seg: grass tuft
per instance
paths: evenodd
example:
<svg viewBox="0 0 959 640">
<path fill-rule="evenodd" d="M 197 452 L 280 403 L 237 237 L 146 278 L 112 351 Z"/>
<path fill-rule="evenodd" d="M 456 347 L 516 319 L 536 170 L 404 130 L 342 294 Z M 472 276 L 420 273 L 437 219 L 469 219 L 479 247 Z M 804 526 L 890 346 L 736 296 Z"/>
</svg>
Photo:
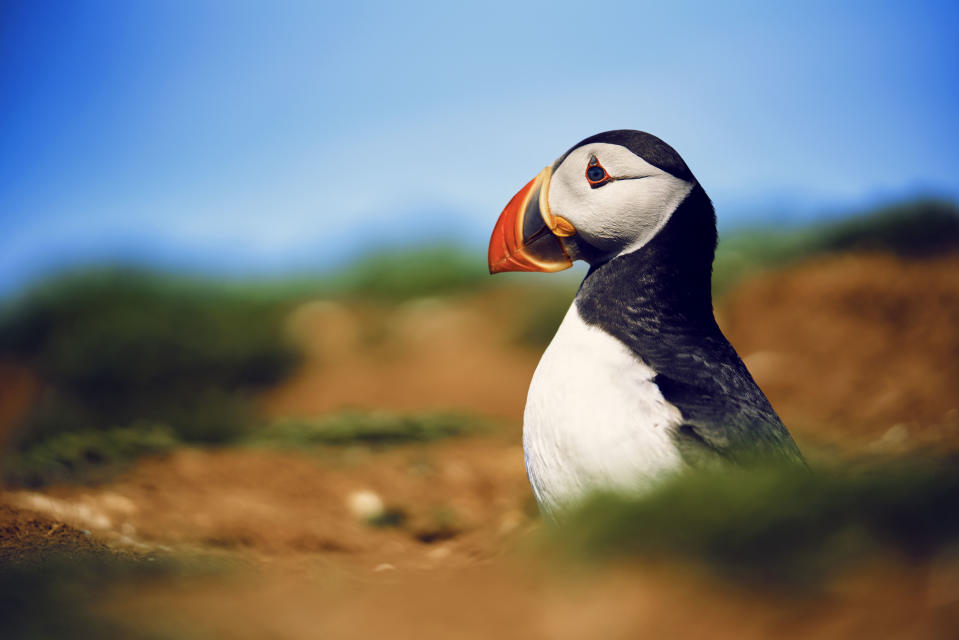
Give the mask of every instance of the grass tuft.
<svg viewBox="0 0 959 640">
<path fill-rule="evenodd" d="M 922 562 L 959 543 L 959 512 L 954 508 L 959 495 L 959 470 L 953 461 L 920 462 L 912 461 L 853 469 L 823 468 L 808 472 L 792 468 L 679 475 L 645 496 L 599 495 L 584 503 L 554 534 L 555 540 L 582 557 L 597 559 L 619 557 L 659 558 L 668 556 L 694 560 L 721 575 L 749 582 L 794 585 L 813 584 L 843 569 L 882 554 L 892 554 L 913 563 Z"/>
<path fill-rule="evenodd" d="M 153 424 L 137 424 L 132 426 L 107 430 L 90 430 L 60 433 L 40 441 L 5 459 L 3 477 L 5 482 L 33 487 L 37 487 L 58 482 L 94 482 L 106 480 L 125 467 L 132 460 L 143 455 L 161 453 L 171 450 L 180 443 L 174 431 L 165 425 Z"/>
<path fill-rule="evenodd" d="M 348 411 L 314 419 L 289 419 L 280 421 L 251 435 L 248 440 L 250 444 L 284 447 L 303 447 L 323 445 L 342 446 L 358 444 L 384 446 L 424 442 L 469 434 L 483 428 L 479 419 L 451 413 L 431 413 L 411 415 L 401 415 L 385 412 L 368 412 Z"/>
</svg>

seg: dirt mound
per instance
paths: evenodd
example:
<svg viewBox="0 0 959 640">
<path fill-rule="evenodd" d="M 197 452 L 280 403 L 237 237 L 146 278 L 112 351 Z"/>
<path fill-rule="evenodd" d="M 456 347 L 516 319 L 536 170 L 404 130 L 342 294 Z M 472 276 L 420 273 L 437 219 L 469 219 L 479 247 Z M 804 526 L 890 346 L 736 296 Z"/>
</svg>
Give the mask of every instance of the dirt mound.
<svg viewBox="0 0 959 640">
<path fill-rule="evenodd" d="M 958 442 L 959 430 L 959 256 L 914 262 L 881 254 L 831 256 L 786 270 L 754 277 L 721 301 L 718 320 L 777 410 L 794 431 L 827 441 L 884 439 L 885 444 Z"/>
<path fill-rule="evenodd" d="M 487 416 L 517 420 L 522 416 L 528 385 L 540 354 L 517 346 L 510 333 L 516 330 L 510 318 L 512 305 L 522 305 L 515 291 L 503 290 L 482 293 L 467 299 L 444 300 L 428 298 L 415 300 L 396 307 L 376 307 L 319 300 L 302 306 L 289 317 L 289 330 L 308 356 L 305 364 L 291 380 L 267 396 L 266 405 L 272 415 L 314 415 L 346 407 L 415 411 L 455 408 Z"/>
</svg>

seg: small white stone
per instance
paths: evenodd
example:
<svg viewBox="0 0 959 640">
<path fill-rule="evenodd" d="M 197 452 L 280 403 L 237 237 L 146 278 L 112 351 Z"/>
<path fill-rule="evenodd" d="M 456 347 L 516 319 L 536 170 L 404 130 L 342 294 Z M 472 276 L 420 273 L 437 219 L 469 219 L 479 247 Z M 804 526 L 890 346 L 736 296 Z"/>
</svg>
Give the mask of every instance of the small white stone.
<svg viewBox="0 0 959 640">
<path fill-rule="evenodd" d="M 437 560 L 441 560 L 446 558 L 450 556 L 452 552 L 448 546 L 437 546 L 429 551 L 427 555 L 430 559 Z"/>
<path fill-rule="evenodd" d="M 385 506 L 382 499 L 375 492 L 367 490 L 362 490 L 351 493 L 348 500 L 348 506 L 356 518 L 365 521 L 370 521 L 382 517 L 385 512 Z"/>
<path fill-rule="evenodd" d="M 503 514 L 500 520 L 498 531 L 499 535 L 508 535 L 517 529 L 522 524 L 524 517 L 520 511 L 516 510 L 510 510 Z"/>
<path fill-rule="evenodd" d="M 382 563 L 374 567 L 373 571 L 379 573 L 379 572 L 394 571 L 397 569 L 394 565 L 387 563 Z"/>
</svg>

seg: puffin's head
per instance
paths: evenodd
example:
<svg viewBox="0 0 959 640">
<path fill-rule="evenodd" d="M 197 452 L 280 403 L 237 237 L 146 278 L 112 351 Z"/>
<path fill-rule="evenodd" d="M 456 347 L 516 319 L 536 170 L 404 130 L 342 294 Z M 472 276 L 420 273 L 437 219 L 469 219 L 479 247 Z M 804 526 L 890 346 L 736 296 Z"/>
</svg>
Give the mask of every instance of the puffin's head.
<svg viewBox="0 0 959 640">
<path fill-rule="evenodd" d="M 641 248 L 662 230 L 676 209 L 698 185 L 696 179 L 678 153 L 657 137 L 640 131 L 618 130 L 597 134 L 578 143 L 518 192 L 503 211 L 493 231 L 489 249 L 490 273 L 509 271 L 558 271 L 570 267 L 577 258 L 595 265 Z"/>
</svg>

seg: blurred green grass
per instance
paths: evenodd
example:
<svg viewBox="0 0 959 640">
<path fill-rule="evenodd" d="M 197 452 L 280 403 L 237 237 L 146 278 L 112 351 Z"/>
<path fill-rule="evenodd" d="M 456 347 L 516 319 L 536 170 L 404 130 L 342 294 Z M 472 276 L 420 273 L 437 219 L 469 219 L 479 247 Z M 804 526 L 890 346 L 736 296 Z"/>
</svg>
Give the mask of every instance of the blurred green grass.
<svg viewBox="0 0 959 640">
<path fill-rule="evenodd" d="M 295 301 L 319 298 L 347 301 L 357 300 L 385 304 L 398 304 L 412 299 L 470 293 L 491 286 L 496 286 L 497 280 L 490 278 L 484 258 L 472 250 L 453 244 L 434 244 L 400 249 L 386 249 L 361 256 L 345 265 L 319 273 L 310 273 L 282 278 L 255 279 L 239 282 L 223 282 L 209 281 L 209 284 L 266 302 L 282 305 Z"/>
<path fill-rule="evenodd" d="M 31 483 L 80 476 L 138 454 L 168 448 L 174 442 L 227 443 L 245 434 L 257 419 L 251 405 L 251 394 L 280 382 L 296 366 L 298 355 L 281 330 L 287 307 L 256 296 L 246 296 L 205 283 L 137 271 L 102 269 L 68 275 L 42 284 L 6 303 L 0 313 L 0 359 L 26 367 L 40 381 L 40 393 L 17 427 L 4 467 L 6 479 Z"/>
<path fill-rule="evenodd" d="M 102 270 L 66 276 L 38 287 L 6 305 L 0 315 L 0 357 L 25 365 L 43 382 L 45 389 L 22 434 L 21 444 L 28 445 L 62 431 L 118 428 L 142 419 L 165 423 L 186 441 L 213 442 L 232 439 L 240 417 L 246 414 L 243 393 L 275 384 L 291 371 L 298 359 L 295 350 L 286 343 L 281 327 L 284 310 L 276 305 L 222 291 L 206 285 L 137 271 Z"/>
<path fill-rule="evenodd" d="M 67 431 L 51 435 L 30 445 L 25 446 L 3 459 L 3 480 L 8 483 L 35 487 L 60 482 L 75 482 L 92 483 L 109 480 L 132 460 L 144 455 L 163 453 L 183 444 L 174 431 L 165 425 L 139 423 L 131 426 L 104 430 Z"/>
<path fill-rule="evenodd" d="M 343 269 L 321 279 L 316 289 L 338 297 L 381 300 L 391 302 L 399 302 L 416 298 L 448 295 L 479 289 L 490 285 L 490 279 L 486 263 L 474 253 L 455 246 L 430 246 L 415 249 L 386 251 L 369 255 L 358 260 Z"/>
<path fill-rule="evenodd" d="M 161 454 L 188 443 L 167 425 L 139 422 L 130 426 L 111 429 L 92 429 L 55 433 L 12 452 L 3 459 L 3 480 L 9 484 L 37 487 L 60 482 L 90 484 L 109 481 L 132 461 L 143 455 Z M 359 445 L 380 448 L 427 442 L 480 433 L 488 428 L 487 422 L 474 416 L 449 412 L 402 414 L 392 412 L 350 410 L 313 418 L 288 418 L 246 429 L 229 443 L 234 445 L 302 449 L 324 446 L 342 447 Z"/>
<path fill-rule="evenodd" d="M 879 251 L 912 258 L 933 256 L 959 250 L 959 206 L 952 202 L 933 199 L 922 199 L 889 205 L 836 221 L 789 229 L 748 229 L 725 234 L 720 238 L 713 270 L 713 291 L 715 296 L 721 296 L 744 278 L 764 270 L 779 268 L 821 255 L 854 251 Z"/>
<path fill-rule="evenodd" d="M 756 584 L 808 587 L 842 571 L 880 557 L 899 559 L 913 566 L 932 561 L 940 553 L 959 552 L 959 512 L 954 508 L 959 495 L 959 470 L 954 459 L 913 459 L 814 468 L 811 472 L 796 468 L 737 469 L 677 475 L 646 496 L 598 495 L 587 501 L 553 532 L 552 542 L 579 557 L 595 560 L 633 558 L 694 560 L 720 576 Z"/>
<path fill-rule="evenodd" d="M 286 419 L 256 431 L 244 441 L 251 445 L 298 448 L 323 445 L 332 446 L 344 446 L 360 444 L 374 446 L 386 446 L 426 442 L 475 433 L 483 429 L 485 424 L 477 418 L 457 413 L 425 413 L 405 415 L 382 411 L 371 412 L 348 411 L 311 419 Z"/>
</svg>

